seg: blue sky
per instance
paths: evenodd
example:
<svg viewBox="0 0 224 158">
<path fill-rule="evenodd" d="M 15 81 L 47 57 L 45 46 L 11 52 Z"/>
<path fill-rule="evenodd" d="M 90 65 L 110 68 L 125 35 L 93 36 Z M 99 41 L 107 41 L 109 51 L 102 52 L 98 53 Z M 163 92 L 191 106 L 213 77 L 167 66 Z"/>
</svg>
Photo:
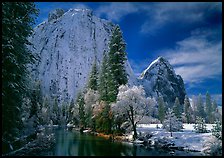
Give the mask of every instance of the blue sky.
<svg viewBox="0 0 224 158">
<path fill-rule="evenodd" d="M 119 24 L 123 32 L 124 39 L 127 44 L 126 50 L 128 54 L 128 59 L 134 72 L 138 76 L 154 60 L 159 56 L 165 57 L 174 67 L 175 73 L 181 75 L 184 81 L 186 90 L 189 96 L 201 94 L 204 95 L 208 91 L 220 104 L 222 99 L 222 2 L 136 2 L 36 2 L 37 8 L 41 9 L 36 25 L 47 19 L 49 11 L 60 7 L 66 11 L 71 8 L 87 8 L 92 10 L 96 16 L 109 20 L 116 24 Z"/>
</svg>

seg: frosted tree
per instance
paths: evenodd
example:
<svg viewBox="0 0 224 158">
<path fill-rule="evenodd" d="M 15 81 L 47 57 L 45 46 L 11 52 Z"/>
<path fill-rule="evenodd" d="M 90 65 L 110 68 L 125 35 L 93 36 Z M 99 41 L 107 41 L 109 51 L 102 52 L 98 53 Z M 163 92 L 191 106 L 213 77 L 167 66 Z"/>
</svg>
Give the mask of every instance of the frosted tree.
<svg viewBox="0 0 224 158">
<path fill-rule="evenodd" d="M 205 145 L 204 150 L 203 152 L 207 153 L 211 156 L 222 156 L 222 149 L 223 151 L 222 146 L 222 126 L 221 122 L 217 120 L 216 122 L 215 120 L 215 125 L 213 125 L 212 132 L 213 137 L 207 141 L 206 141 Z"/>
<path fill-rule="evenodd" d="M 222 121 L 222 115 L 219 111 L 216 101 L 217 100 L 213 100 L 212 105 L 212 119 L 213 123 L 215 120 L 219 120 Z"/>
<path fill-rule="evenodd" d="M 197 133 L 206 133 L 207 131 L 205 121 L 206 120 L 201 117 L 196 117 L 196 121 L 194 126 L 194 130 L 195 129 Z"/>
<path fill-rule="evenodd" d="M 197 112 L 197 116 L 200 117 L 205 118 L 205 112 L 203 103 L 202 99 L 201 94 L 199 94 L 196 105 L 197 109 L 196 108 Z"/>
<path fill-rule="evenodd" d="M 158 99 L 158 117 L 161 123 L 162 123 L 165 117 L 165 105 L 163 104 L 165 104 L 162 96 L 159 96 Z"/>
<path fill-rule="evenodd" d="M 186 122 L 189 123 L 190 123 L 192 119 L 192 115 L 193 111 L 192 111 L 189 99 L 186 94 L 184 102 L 184 114 L 185 112 Z"/>
<path fill-rule="evenodd" d="M 71 112 L 71 118 L 69 124 L 75 125 L 79 125 L 79 105 L 77 103 L 77 99 L 76 102 L 71 102 L 70 104 L 71 110 L 70 114 Z"/>
<path fill-rule="evenodd" d="M 92 67 L 92 72 L 91 70 L 89 79 L 88 88 L 89 88 L 93 90 L 97 90 L 98 86 L 98 81 L 97 83 L 98 78 L 98 74 L 96 62 L 96 56 Z"/>
<path fill-rule="evenodd" d="M 119 92 L 117 98 L 117 102 L 113 104 L 112 105 L 112 110 L 114 114 L 115 119 L 120 116 L 127 117 L 130 122 L 131 123 L 134 134 L 133 137 L 135 139 L 137 138 L 137 134 L 136 127 L 138 122 L 146 115 L 150 112 L 150 105 L 148 104 L 149 102 L 149 98 L 145 98 L 145 92 L 142 86 L 135 86 L 131 87 L 131 88 L 126 85 L 121 85 L 119 88 Z"/>
<path fill-rule="evenodd" d="M 181 131 L 182 127 L 183 129 L 183 124 L 181 120 L 175 116 L 175 113 L 169 108 L 167 112 L 164 120 L 162 124 L 163 124 L 163 128 L 165 129 L 171 133 L 171 138 L 172 136 L 172 132 Z"/>
<path fill-rule="evenodd" d="M 99 96 L 98 91 L 95 91 L 91 89 L 88 89 L 84 96 L 85 108 L 85 117 L 87 126 L 93 129 L 95 128 L 95 118 L 93 116 L 93 109 L 96 105 L 96 103 L 99 99 Z"/>
<path fill-rule="evenodd" d="M 74 100 L 72 99 L 69 105 L 68 114 L 68 122 L 70 125 L 73 118 L 73 109 L 75 105 Z"/>
<path fill-rule="evenodd" d="M 216 122 L 215 120 L 215 125 L 213 125 L 212 131 L 212 135 L 214 135 L 217 139 L 222 140 L 222 124 L 218 119 Z"/>
<path fill-rule="evenodd" d="M 180 102 L 179 101 L 178 97 L 176 97 L 175 102 L 173 108 L 174 114 L 175 112 L 176 117 L 180 118 L 181 116 L 181 111 L 182 111 Z"/>
<path fill-rule="evenodd" d="M 48 97 L 46 95 L 43 99 L 42 107 L 41 111 L 41 115 L 40 118 L 42 118 L 41 124 L 46 125 L 50 124 L 50 113 L 51 115 L 49 107 L 50 106 L 50 102 Z"/>
<path fill-rule="evenodd" d="M 206 117 L 206 122 L 211 123 L 212 123 L 212 108 L 211 97 L 208 91 L 206 94 L 206 97 L 205 107 Z"/>
<path fill-rule="evenodd" d="M 197 98 L 194 94 L 192 97 L 192 108 L 193 112 L 192 115 L 193 113 L 193 118 L 192 122 L 196 123 L 195 122 L 197 114 Z"/>
</svg>

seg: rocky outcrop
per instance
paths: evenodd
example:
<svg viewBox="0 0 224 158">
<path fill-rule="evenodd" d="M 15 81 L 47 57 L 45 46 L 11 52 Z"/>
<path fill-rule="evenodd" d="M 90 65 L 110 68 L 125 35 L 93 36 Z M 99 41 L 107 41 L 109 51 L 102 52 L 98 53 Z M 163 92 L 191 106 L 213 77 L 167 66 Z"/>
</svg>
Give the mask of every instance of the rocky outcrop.
<svg viewBox="0 0 224 158">
<path fill-rule="evenodd" d="M 64 14 L 64 10 L 62 9 L 57 9 L 53 10 L 53 11 L 49 13 L 48 18 L 48 22 L 55 20 L 56 20 Z"/>
<path fill-rule="evenodd" d="M 158 57 L 157 59 L 152 62 L 146 70 L 144 70 L 139 79 L 139 81 L 144 87 L 147 95 L 150 96 L 156 96 L 154 97 L 162 96 L 164 100 L 164 101 L 168 103 L 168 105 L 172 106 L 175 101 L 176 96 L 179 100 L 182 105 L 184 102 L 185 94 L 186 96 L 185 88 L 183 80 L 181 76 L 176 74 L 173 68 L 170 64 L 166 59 L 162 57 Z"/>
</svg>

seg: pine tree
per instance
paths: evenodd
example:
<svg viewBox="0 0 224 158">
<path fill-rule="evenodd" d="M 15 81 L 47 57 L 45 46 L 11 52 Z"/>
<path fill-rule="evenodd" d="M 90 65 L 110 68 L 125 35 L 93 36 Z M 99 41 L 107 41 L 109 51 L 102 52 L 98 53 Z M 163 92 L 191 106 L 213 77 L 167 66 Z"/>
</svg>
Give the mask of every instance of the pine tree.
<svg viewBox="0 0 224 158">
<path fill-rule="evenodd" d="M 194 126 L 194 130 L 195 129 L 197 133 L 206 133 L 207 131 L 205 121 L 206 120 L 201 117 L 196 117 L 196 121 Z"/>
<path fill-rule="evenodd" d="M 88 88 L 89 88 L 93 90 L 97 90 L 98 84 L 97 82 L 98 78 L 98 74 L 96 62 L 96 58 L 95 58 L 92 68 L 92 70 L 90 74 Z"/>
<path fill-rule="evenodd" d="M 37 80 L 34 84 L 34 86 L 31 93 L 30 100 L 31 98 L 30 108 L 30 112 L 29 119 L 32 119 L 33 121 L 33 127 L 36 132 L 38 126 L 40 123 L 40 119 L 38 113 L 40 112 L 41 108 L 41 100 L 42 96 L 41 98 L 40 82 L 38 81 Z"/>
<path fill-rule="evenodd" d="M 122 33 L 118 25 L 114 27 L 112 31 L 112 36 L 109 45 L 108 61 L 109 67 L 109 102 L 113 102 L 116 101 L 117 96 L 118 92 L 118 87 L 123 84 L 124 85 L 128 82 L 127 73 L 126 74 L 125 63 L 127 59 L 126 56 L 125 48 L 125 44 L 122 35 Z"/>
<path fill-rule="evenodd" d="M 102 62 L 100 74 L 99 81 L 99 88 L 100 100 L 105 101 L 107 101 L 109 97 L 108 96 L 108 91 L 109 93 L 108 86 L 108 79 L 109 71 L 108 62 L 108 58 L 105 52 L 103 56 L 103 60 Z"/>
<path fill-rule="evenodd" d="M 188 124 L 189 122 L 190 124 L 191 120 L 192 111 L 189 99 L 186 94 L 184 102 L 184 109 L 186 110 L 184 110 L 187 121 Z"/>
<path fill-rule="evenodd" d="M 162 123 L 165 117 L 165 108 L 164 104 L 165 104 L 162 97 L 160 97 L 162 96 L 158 97 L 158 116 L 161 123 Z"/>
<path fill-rule="evenodd" d="M 80 125 L 81 130 L 82 130 L 86 127 L 85 116 L 85 111 L 84 107 L 85 105 L 84 98 L 83 94 L 79 93 L 78 96 L 77 101 L 79 113 Z"/>
<path fill-rule="evenodd" d="M 69 106 L 68 115 L 68 122 L 70 123 L 74 121 L 72 121 L 73 117 L 73 112 L 74 104 L 75 104 L 73 99 L 72 99 Z"/>
<path fill-rule="evenodd" d="M 206 117 L 207 115 L 206 119 L 208 123 L 211 123 L 212 121 L 212 108 L 211 97 L 208 91 L 206 94 L 206 100 L 205 107 Z"/>
<path fill-rule="evenodd" d="M 169 108 L 167 113 L 166 114 L 165 118 L 163 122 L 163 129 L 164 127 L 167 131 L 171 132 L 171 138 L 172 136 L 172 132 L 180 131 L 183 127 L 183 125 L 180 119 L 181 118 L 177 118 L 174 112 Z"/>
<path fill-rule="evenodd" d="M 176 96 L 175 102 L 173 108 L 174 114 L 175 112 L 176 117 L 180 118 L 181 116 L 181 106 L 178 98 Z"/>
<path fill-rule="evenodd" d="M 26 47 L 26 44 L 29 44 L 27 38 L 30 34 L 32 30 L 32 24 L 33 26 L 35 16 L 38 14 L 38 10 L 35 8 L 35 4 L 32 2 L 3 2 L 2 5 L 2 124 L 2 131 L 3 149 L 3 153 L 8 152 L 6 148 L 10 145 L 8 143 L 14 140 L 18 135 L 22 127 L 21 114 L 21 109 L 23 98 L 30 97 L 29 85 L 27 64 L 35 62 L 34 57 L 31 52 L 30 53 Z"/>
<path fill-rule="evenodd" d="M 112 35 L 109 45 L 109 62 L 111 69 L 112 72 L 110 73 L 114 74 L 115 80 L 117 81 L 118 85 L 118 87 L 123 84 L 124 86 L 128 81 L 127 76 L 125 68 L 125 62 L 127 59 L 125 49 L 125 43 L 122 36 L 122 33 L 118 25 L 117 25 L 113 28 Z"/>
<path fill-rule="evenodd" d="M 201 94 L 199 94 L 197 102 L 197 116 L 200 117 L 205 118 L 205 112 L 202 99 Z"/>
<path fill-rule="evenodd" d="M 107 98 L 108 103 L 110 103 L 116 101 L 118 90 L 118 86 L 117 81 L 114 76 L 112 72 L 110 71 L 109 70 L 108 79 L 108 100 Z"/>
<path fill-rule="evenodd" d="M 59 115 L 59 111 L 58 100 L 56 96 L 54 99 L 53 105 L 52 118 L 53 124 L 58 125 L 59 123 L 60 118 Z"/>
<path fill-rule="evenodd" d="M 216 137 L 217 139 L 222 140 L 222 123 L 221 122 L 217 120 L 216 122 L 215 120 L 215 125 L 213 125 L 212 131 L 212 135 Z"/>
<path fill-rule="evenodd" d="M 218 119 L 219 116 L 217 116 L 217 112 L 218 114 L 217 109 L 217 105 L 216 100 L 213 100 L 212 104 L 212 108 L 211 112 L 212 110 L 211 120 L 212 124 L 216 119 Z"/>
</svg>

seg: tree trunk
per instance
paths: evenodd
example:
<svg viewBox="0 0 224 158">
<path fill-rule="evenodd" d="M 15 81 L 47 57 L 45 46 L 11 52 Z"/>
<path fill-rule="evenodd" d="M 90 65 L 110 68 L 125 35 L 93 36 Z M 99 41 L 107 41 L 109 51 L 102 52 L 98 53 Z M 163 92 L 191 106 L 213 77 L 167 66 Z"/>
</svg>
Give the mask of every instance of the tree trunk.
<svg viewBox="0 0 224 158">
<path fill-rule="evenodd" d="M 137 136 L 136 124 L 133 124 L 133 128 L 134 134 L 133 136 L 134 140 L 138 137 Z"/>
</svg>

